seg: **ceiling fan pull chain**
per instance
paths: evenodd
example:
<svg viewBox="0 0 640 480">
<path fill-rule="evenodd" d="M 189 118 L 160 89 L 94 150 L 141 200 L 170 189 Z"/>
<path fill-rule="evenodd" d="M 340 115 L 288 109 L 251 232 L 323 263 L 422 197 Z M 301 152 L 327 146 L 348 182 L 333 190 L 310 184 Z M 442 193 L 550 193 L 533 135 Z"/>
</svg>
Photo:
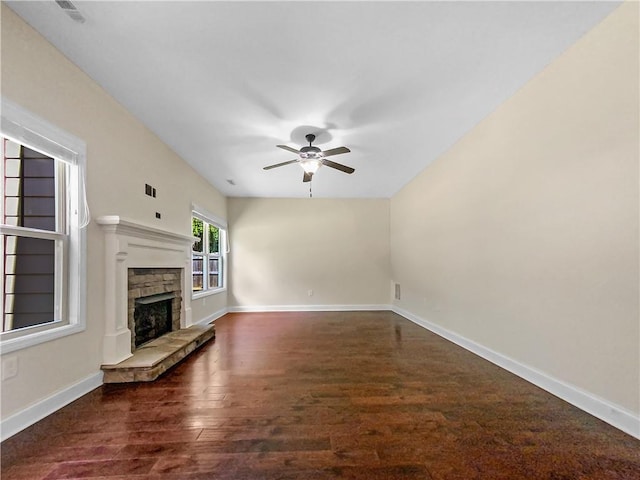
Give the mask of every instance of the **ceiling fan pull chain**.
<svg viewBox="0 0 640 480">
<path fill-rule="evenodd" d="M 309 185 L 309 197 L 312 198 L 312 183 L 310 180 Z"/>
</svg>

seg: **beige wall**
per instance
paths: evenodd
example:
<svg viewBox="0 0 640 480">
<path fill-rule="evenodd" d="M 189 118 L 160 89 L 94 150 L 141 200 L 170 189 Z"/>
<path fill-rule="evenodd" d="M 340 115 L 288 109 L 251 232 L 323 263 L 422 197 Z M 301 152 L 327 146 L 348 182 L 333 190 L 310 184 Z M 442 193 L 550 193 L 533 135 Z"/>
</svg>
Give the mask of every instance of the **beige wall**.
<svg viewBox="0 0 640 480">
<path fill-rule="evenodd" d="M 391 200 L 391 259 L 393 280 L 401 284 L 402 299 L 397 306 L 515 360 L 636 413 L 640 411 L 640 357 L 638 255 L 639 238 L 638 3 L 625 4 L 561 56 L 396 195 Z"/>
<path fill-rule="evenodd" d="M 2 85 L 2 95 L 68 132 L 87 142 L 87 188 L 89 204 L 93 218 L 103 215 L 120 215 L 134 221 L 181 234 L 190 234 L 190 208 L 193 201 L 222 218 L 226 218 L 226 199 L 214 189 L 164 144 L 59 52 L 4 5 L 2 5 Z M 103 276 L 104 248 L 102 231 L 93 221 L 88 228 L 87 328 L 85 332 L 53 341 L 10 354 L 18 357 L 19 375 L 2 383 L 2 419 L 99 371 L 102 355 L 102 340 L 104 320 Z M 201 299 L 192 303 L 193 322 L 226 307 L 226 293 L 207 298 L 206 306 Z M 157 199 L 143 195 L 145 182 L 157 187 Z M 162 220 L 155 220 L 155 211 L 162 213 Z"/>
<path fill-rule="evenodd" d="M 335 305 L 377 305 L 389 303 L 389 201 L 385 199 L 377 200 L 329 199 L 277 199 L 229 198 L 228 205 L 231 243 L 230 274 L 230 306 Z M 313 290 L 313 296 L 308 296 L 308 290 Z"/>
</svg>

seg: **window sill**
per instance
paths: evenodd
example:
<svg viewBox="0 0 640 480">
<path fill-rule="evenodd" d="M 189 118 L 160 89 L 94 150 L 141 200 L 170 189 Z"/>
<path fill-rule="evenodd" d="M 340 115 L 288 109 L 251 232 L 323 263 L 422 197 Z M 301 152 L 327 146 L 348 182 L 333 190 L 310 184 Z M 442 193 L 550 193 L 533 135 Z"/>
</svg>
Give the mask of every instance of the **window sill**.
<svg viewBox="0 0 640 480">
<path fill-rule="evenodd" d="M 223 288 L 212 289 L 204 291 L 192 292 L 192 300 L 195 300 L 217 294 L 222 293 L 227 291 L 227 287 L 221 287 Z"/>
<path fill-rule="evenodd" d="M 24 335 L 8 339 L 0 340 L 0 349 L 1 355 L 13 352 L 63 337 L 81 332 L 85 330 L 86 325 L 79 323 L 56 326 L 39 332 L 29 333 L 25 332 Z"/>
</svg>

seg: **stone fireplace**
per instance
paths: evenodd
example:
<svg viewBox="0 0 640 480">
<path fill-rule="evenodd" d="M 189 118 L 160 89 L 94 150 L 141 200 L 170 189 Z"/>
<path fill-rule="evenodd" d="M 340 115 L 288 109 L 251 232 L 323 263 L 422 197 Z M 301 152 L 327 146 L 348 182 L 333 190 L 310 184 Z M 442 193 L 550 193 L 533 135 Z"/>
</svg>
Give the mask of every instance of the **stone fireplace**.
<svg viewBox="0 0 640 480">
<path fill-rule="evenodd" d="M 105 231 L 105 331 L 103 343 L 103 365 L 115 365 L 131 357 L 135 349 L 150 339 L 136 341 L 136 307 L 142 312 L 137 314 L 145 316 L 142 335 L 153 336 L 170 327 L 154 324 L 168 321 L 158 319 L 163 315 L 162 308 L 168 313 L 171 331 L 182 330 L 192 326 L 191 311 L 191 283 L 187 273 L 191 257 L 191 248 L 194 238 L 135 223 L 118 216 L 104 216 L 95 220 Z M 155 306 L 150 313 L 148 306 L 159 302 L 169 303 L 170 307 Z"/>
<path fill-rule="evenodd" d="M 132 351 L 144 344 L 169 332 L 180 329 L 181 306 L 182 300 L 182 270 L 169 268 L 128 268 L 128 327 L 132 334 Z"/>
</svg>

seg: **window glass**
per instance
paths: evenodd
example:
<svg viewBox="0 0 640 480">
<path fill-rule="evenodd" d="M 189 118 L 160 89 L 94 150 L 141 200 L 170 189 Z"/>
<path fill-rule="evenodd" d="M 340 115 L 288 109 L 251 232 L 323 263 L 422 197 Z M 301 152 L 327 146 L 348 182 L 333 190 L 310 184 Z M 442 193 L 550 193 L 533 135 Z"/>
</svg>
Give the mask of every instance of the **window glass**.
<svg viewBox="0 0 640 480">
<path fill-rule="evenodd" d="M 193 247 L 192 246 L 194 252 L 203 252 L 203 221 L 199 219 L 194 217 L 192 220 L 192 232 L 193 236 L 198 238 L 198 240 L 194 242 Z"/>
<path fill-rule="evenodd" d="M 218 228 L 212 225 L 208 225 L 209 235 L 209 253 L 219 253 L 219 240 L 220 232 Z"/>
<path fill-rule="evenodd" d="M 4 138 L 4 160 L 5 168 L 3 177 L 4 189 L 4 215 L 3 224 L 52 231 L 56 230 L 57 203 L 56 198 L 56 161 L 52 158 Z"/>
<path fill-rule="evenodd" d="M 210 288 L 220 287 L 219 281 L 220 277 L 219 272 L 220 258 L 209 258 L 209 284 Z"/>
<path fill-rule="evenodd" d="M 64 267 L 56 259 L 57 244 L 64 242 L 65 232 L 56 232 L 57 225 L 66 212 L 56 195 L 56 184 L 59 177 L 64 175 L 66 166 L 57 160 L 5 138 L 2 138 L 3 165 L 2 178 L 3 187 L 2 210 L 3 225 L 15 228 L 8 234 L 2 235 L 1 247 L 2 255 L 2 303 L 3 309 L 2 332 L 49 323 L 59 320 L 59 313 L 62 309 L 61 301 L 56 295 L 57 274 L 61 279 Z"/>
<path fill-rule="evenodd" d="M 55 321 L 55 241 L 33 238 L 13 236 L 5 236 L 4 293 L 4 331 L 11 330 Z"/>
<path fill-rule="evenodd" d="M 203 256 L 194 254 L 192 260 L 192 273 L 193 291 L 201 291 L 203 288 L 203 281 L 204 277 L 203 268 Z"/>
</svg>

